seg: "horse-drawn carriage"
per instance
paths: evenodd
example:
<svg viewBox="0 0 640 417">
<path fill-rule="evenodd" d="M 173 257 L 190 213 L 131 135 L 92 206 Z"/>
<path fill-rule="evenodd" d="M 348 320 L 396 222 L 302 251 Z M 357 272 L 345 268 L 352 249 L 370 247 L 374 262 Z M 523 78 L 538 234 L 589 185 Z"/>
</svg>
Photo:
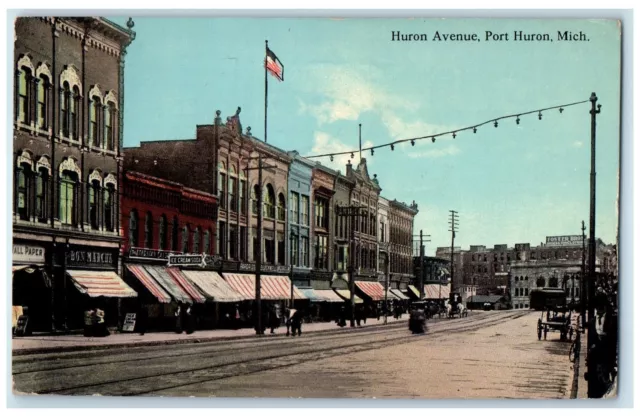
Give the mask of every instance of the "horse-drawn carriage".
<svg viewBox="0 0 640 417">
<path fill-rule="evenodd" d="M 425 333 L 427 329 L 426 324 L 427 315 L 428 307 L 428 303 L 424 301 L 418 301 L 412 303 L 410 307 L 409 330 L 414 334 L 418 334 Z"/>
<path fill-rule="evenodd" d="M 553 307 L 547 308 L 546 312 L 543 312 L 538 320 L 537 329 L 537 336 L 540 341 L 543 335 L 545 340 L 547 339 L 547 335 L 549 331 L 560 332 L 560 340 L 564 341 L 567 340 L 571 340 L 573 335 L 573 328 L 571 325 L 571 310 L 566 306 L 557 306 Z"/>
<path fill-rule="evenodd" d="M 447 318 L 455 318 L 456 316 L 460 318 L 468 316 L 468 311 L 466 307 L 460 302 L 452 304 L 448 301 L 445 303 L 446 315 Z"/>
</svg>

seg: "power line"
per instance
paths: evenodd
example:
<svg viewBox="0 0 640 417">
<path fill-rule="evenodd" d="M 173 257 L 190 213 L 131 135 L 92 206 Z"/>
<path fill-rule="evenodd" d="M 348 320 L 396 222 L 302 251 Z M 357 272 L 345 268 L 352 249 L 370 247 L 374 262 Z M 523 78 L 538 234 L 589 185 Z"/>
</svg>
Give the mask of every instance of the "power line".
<svg viewBox="0 0 640 417">
<path fill-rule="evenodd" d="M 305 158 L 309 159 L 325 157 L 329 156 L 332 160 L 334 156 L 347 155 L 353 155 L 355 152 L 370 151 L 373 156 L 375 151 L 373 150 L 389 146 L 393 152 L 395 145 L 403 143 L 410 142 L 414 146 L 416 141 L 420 140 L 429 139 L 435 142 L 436 138 L 447 135 L 452 135 L 454 139 L 461 132 L 472 130 L 475 134 L 479 128 L 492 123 L 497 129 L 499 121 L 512 118 L 516 118 L 516 124 L 520 124 L 520 117 L 531 114 L 538 113 L 538 119 L 542 121 L 542 112 L 557 109 L 562 113 L 565 108 L 589 102 L 589 100 L 582 101 L 554 106 L 513 114 L 500 116 L 500 117 L 490 119 L 486 121 L 461 128 L 444 132 L 399 140 L 358 150 L 352 150 L 341 152 L 330 153 L 307 156 Z"/>
</svg>

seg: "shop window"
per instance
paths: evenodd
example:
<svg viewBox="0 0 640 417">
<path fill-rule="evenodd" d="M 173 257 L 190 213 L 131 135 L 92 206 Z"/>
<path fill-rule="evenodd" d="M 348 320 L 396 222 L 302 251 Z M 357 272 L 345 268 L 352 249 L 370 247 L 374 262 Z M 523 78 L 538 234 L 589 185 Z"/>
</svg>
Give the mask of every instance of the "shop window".
<svg viewBox="0 0 640 417">
<path fill-rule="evenodd" d="M 130 211 L 129 220 L 129 247 L 138 247 L 138 212 L 134 209 Z"/>
</svg>

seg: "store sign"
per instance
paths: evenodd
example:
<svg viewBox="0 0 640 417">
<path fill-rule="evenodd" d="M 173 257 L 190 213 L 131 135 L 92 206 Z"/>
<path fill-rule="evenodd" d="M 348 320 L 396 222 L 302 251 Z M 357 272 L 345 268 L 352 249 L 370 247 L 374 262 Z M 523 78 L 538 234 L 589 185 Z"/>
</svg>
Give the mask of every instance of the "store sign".
<svg viewBox="0 0 640 417">
<path fill-rule="evenodd" d="M 291 268 L 283 265 L 264 265 L 264 263 L 261 267 L 261 273 L 268 273 L 289 274 Z M 241 263 L 239 270 L 246 272 L 255 272 L 256 268 L 255 263 Z"/>
<path fill-rule="evenodd" d="M 67 261 L 68 261 L 67 265 L 71 267 L 85 267 L 108 268 L 113 268 L 115 265 L 115 258 L 113 252 L 109 252 L 90 249 L 80 249 L 72 248 L 68 253 Z"/>
<path fill-rule="evenodd" d="M 204 255 L 169 255 L 168 260 L 168 266 L 205 266 Z"/>
<path fill-rule="evenodd" d="M 123 323 L 122 330 L 124 332 L 133 332 L 135 328 L 136 320 L 136 313 L 127 313 L 125 317 L 125 319 Z"/>
<path fill-rule="evenodd" d="M 13 262 L 33 264 L 43 264 L 45 261 L 45 250 L 43 247 L 30 245 L 20 244 L 13 244 Z"/>
<path fill-rule="evenodd" d="M 582 247 L 582 235 L 570 235 L 568 236 L 550 236 L 546 237 L 546 246 L 555 247 Z"/>
<path fill-rule="evenodd" d="M 151 249 L 139 248 L 129 248 L 129 258 L 132 259 L 157 260 L 162 260 L 167 261 L 172 252 L 168 251 Z"/>
</svg>

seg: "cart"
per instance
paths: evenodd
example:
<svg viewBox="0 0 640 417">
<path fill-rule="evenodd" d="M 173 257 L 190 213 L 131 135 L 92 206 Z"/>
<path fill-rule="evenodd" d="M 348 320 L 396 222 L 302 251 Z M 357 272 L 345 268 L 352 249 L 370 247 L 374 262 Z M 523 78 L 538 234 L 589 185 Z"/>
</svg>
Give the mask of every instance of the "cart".
<svg viewBox="0 0 640 417">
<path fill-rule="evenodd" d="M 573 329 L 571 325 L 571 310 L 565 306 L 560 306 L 552 308 L 547 308 L 546 312 L 543 312 L 538 320 L 537 329 L 538 340 L 541 340 L 543 335 L 545 341 L 547 338 L 548 331 L 560 332 L 560 340 L 564 341 L 573 339 Z"/>
</svg>

